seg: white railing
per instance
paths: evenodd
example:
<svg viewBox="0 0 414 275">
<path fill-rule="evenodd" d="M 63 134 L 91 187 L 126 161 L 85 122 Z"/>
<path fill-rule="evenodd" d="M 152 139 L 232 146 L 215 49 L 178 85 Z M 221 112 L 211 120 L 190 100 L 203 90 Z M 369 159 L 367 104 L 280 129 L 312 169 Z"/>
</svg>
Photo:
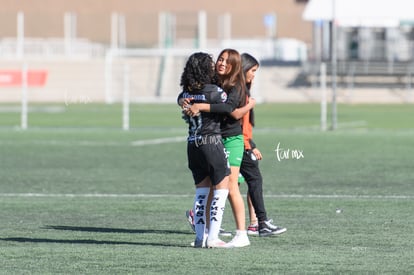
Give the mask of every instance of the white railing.
<svg viewBox="0 0 414 275">
<path fill-rule="evenodd" d="M 43 38 L 25 38 L 22 46 L 20 48 L 18 39 L 14 38 L 4 38 L 0 40 L 0 58 L 11 59 L 17 59 L 25 57 L 38 57 L 42 58 L 53 57 L 81 57 L 88 58 L 103 57 L 105 54 L 106 48 L 103 44 L 93 43 L 86 39 L 72 39 L 69 43 L 63 39 L 59 38 L 41 39 Z M 22 48 L 21 53 L 17 50 Z"/>
</svg>

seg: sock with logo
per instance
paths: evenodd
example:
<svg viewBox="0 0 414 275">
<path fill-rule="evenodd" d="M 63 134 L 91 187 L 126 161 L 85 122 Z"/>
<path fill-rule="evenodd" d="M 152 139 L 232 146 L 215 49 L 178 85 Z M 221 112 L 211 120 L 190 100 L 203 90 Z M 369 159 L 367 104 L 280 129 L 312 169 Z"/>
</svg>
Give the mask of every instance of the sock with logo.
<svg viewBox="0 0 414 275">
<path fill-rule="evenodd" d="M 206 208 L 208 197 L 210 190 L 210 188 L 206 187 L 202 187 L 200 188 L 196 188 L 196 192 L 194 200 L 194 205 L 193 209 L 194 213 L 194 222 L 196 234 L 196 239 L 201 240 L 205 239 L 204 238 L 204 234 L 206 229 Z"/>
<path fill-rule="evenodd" d="M 213 240 L 218 239 L 219 232 L 220 230 L 224 212 L 226 202 L 229 191 L 228 189 L 215 189 L 213 195 L 210 211 L 210 225 L 208 233 L 208 238 L 209 240 Z"/>
</svg>

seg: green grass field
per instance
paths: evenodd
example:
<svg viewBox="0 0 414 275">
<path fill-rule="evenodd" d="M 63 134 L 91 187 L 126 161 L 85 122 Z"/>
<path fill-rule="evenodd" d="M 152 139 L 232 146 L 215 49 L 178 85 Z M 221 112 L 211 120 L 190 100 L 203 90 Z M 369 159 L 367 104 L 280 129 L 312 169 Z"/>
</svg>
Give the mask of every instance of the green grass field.
<svg viewBox="0 0 414 275">
<path fill-rule="evenodd" d="M 191 176 L 187 167 L 185 138 L 186 128 L 176 105 L 137 104 L 131 106 L 131 131 L 121 131 L 121 105 L 72 104 L 68 105 L 31 105 L 28 130 L 20 130 L 18 106 L 0 105 L 0 274 L 7 274 L 412 274 L 414 253 L 414 109 L 412 105 L 338 105 L 338 130 L 323 132 L 319 131 L 319 106 L 315 104 L 263 104 L 256 107 L 257 126 L 254 133 L 255 139 L 264 156 L 261 167 L 264 178 L 264 193 L 268 216 L 289 229 L 284 235 L 270 238 L 251 237 L 251 246 L 237 249 L 196 249 L 189 247 L 194 237 L 186 223 L 184 213 L 191 206 L 194 189 Z M 231 209 L 227 203 L 223 226 L 230 231 L 235 229 Z M 289 158 L 278 160 L 277 145 Z M 302 151 L 304 158 L 296 159 L 291 156 L 294 150 Z M 242 193 L 246 194 L 247 186 L 241 186 Z"/>
</svg>

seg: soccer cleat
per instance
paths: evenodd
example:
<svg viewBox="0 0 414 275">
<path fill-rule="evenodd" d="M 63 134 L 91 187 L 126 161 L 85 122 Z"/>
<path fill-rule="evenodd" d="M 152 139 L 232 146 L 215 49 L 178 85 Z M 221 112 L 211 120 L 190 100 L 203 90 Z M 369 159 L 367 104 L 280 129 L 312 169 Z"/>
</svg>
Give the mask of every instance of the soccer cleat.
<svg viewBox="0 0 414 275">
<path fill-rule="evenodd" d="M 228 244 L 228 246 L 238 248 L 248 246 L 250 245 L 250 242 L 247 233 L 247 231 L 238 231 L 235 236 Z"/>
<path fill-rule="evenodd" d="M 216 240 L 207 240 L 207 247 L 210 248 L 230 248 L 233 246 L 229 246 L 229 244 L 219 239 L 214 239 Z"/>
<path fill-rule="evenodd" d="M 232 236 L 232 232 L 230 231 L 226 231 L 225 229 L 221 228 L 220 227 L 219 236 L 231 237 Z"/>
<path fill-rule="evenodd" d="M 279 235 L 287 231 L 287 229 L 282 227 L 277 226 L 273 224 L 273 220 L 270 219 L 259 223 L 259 236 L 262 237 L 270 236 Z"/>
<path fill-rule="evenodd" d="M 248 226 L 247 233 L 249 235 L 254 236 L 258 236 L 259 234 L 259 227 L 257 223 L 256 224 L 252 224 Z"/>
<path fill-rule="evenodd" d="M 185 216 L 186 214 L 187 222 L 188 222 L 190 227 L 193 232 L 194 233 L 195 233 L 194 216 L 193 210 L 191 209 L 189 210 L 187 210 Z"/>
</svg>

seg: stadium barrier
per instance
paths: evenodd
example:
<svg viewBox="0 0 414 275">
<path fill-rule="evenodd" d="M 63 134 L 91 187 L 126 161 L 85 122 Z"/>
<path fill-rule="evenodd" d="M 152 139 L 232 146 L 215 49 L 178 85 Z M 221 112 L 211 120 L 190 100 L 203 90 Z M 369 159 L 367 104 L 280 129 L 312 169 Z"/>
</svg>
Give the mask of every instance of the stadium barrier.
<svg viewBox="0 0 414 275">
<path fill-rule="evenodd" d="M 10 86 L 22 88 L 21 105 L 21 129 L 27 129 L 28 125 L 28 87 L 41 87 L 45 85 L 48 73 L 47 70 L 29 70 L 26 62 L 21 70 L 0 70 L 0 87 L 10 87 Z"/>
</svg>

